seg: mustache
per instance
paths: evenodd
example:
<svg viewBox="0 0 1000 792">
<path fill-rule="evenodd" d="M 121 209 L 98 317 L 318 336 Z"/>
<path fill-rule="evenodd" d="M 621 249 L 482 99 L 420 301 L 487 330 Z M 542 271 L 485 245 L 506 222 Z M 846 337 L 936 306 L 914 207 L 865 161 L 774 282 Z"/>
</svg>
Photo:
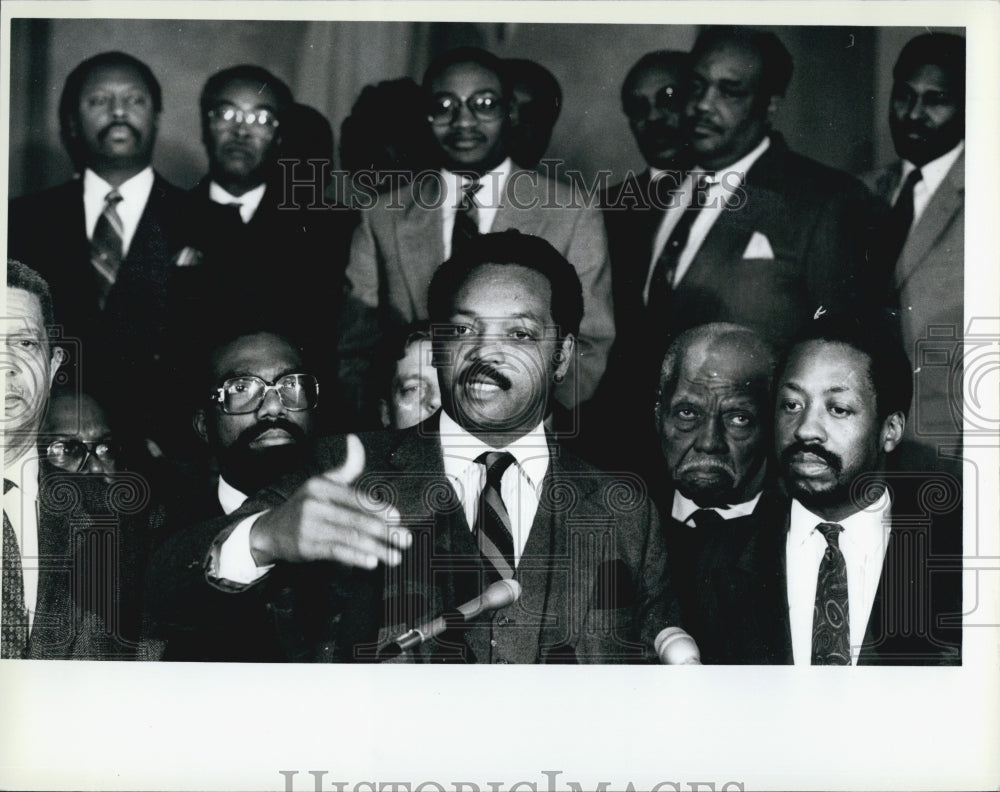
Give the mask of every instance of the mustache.
<svg viewBox="0 0 1000 792">
<path fill-rule="evenodd" d="M 127 128 L 137 140 L 141 139 L 141 133 L 132 125 L 125 121 L 115 121 L 102 128 L 98 134 L 98 140 L 103 142 L 112 131 L 116 128 Z"/>
<path fill-rule="evenodd" d="M 502 372 L 487 362 L 481 361 L 477 361 L 470 366 L 462 375 L 459 382 L 463 386 L 469 385 L 471 381 L 486 379 L 491 381 L 504 390 L 509 390 L 512 386 L 510 379 Z"/>
<path fill-rule="evenodd" d="M 460 132 L 454 132 L 447 134 L 444 138 L 445 143 L 451 143 L 459 141 L 469 141 L 484 142 L 486 138 L 482 133 L 474 131 L 464 131 Z"/>
<path fill-rule="evenodd" d="M 276 418 L 278 419 L 259 422 L 249 427 L 239 434 L 232 446 L 247 449 L 252 442 L 271 429 L 281 429 L 285 431 L 295 439 L 296 443 L 305 443 L 307 439 L 305 432 L 300 426 L 284 418 Z"/>
<path fill-rule="evenodd" d="M 800 453 L 807 453 L 812 455 L 821 459 L 835 471 L 839 473 L 842 469 L 842 460 L 838 455 L 822 446 L 818 444 L 808 444 L 803 441 L 795 441 L 781 452 L 779 459 L 782 467 L 788 467 L 791 463 L 793 456 Z"/>
<path fill-rule="evenodd" d="M 699 472 L 713 470 L 721 470 L 734 480 L 737 478 L 736 471 L 722 460 L 710 458 L 698 459 L 683 463 L 677 468 L 676 475 L 683 475 L 690 472 Z"/>
</svg>

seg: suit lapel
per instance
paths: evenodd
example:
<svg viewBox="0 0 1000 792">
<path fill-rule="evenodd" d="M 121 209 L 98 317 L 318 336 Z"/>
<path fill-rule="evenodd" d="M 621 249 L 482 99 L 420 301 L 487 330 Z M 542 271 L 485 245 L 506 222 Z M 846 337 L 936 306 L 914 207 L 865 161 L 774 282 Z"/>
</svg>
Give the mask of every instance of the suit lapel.
<svg viewBox="0 0 1000 792">
<path fill-rule="evenodd" d="M 444 260 L 443 215 L 440 175 L 436 174 L 419 180 L 413 184 L 405 206 L 395 211 L 400 219 L 395 223 L 397 251 L 397 260 L 403 263 L 398 269 L 408 292 L 414 317 L 426 315 L 426 299 L 429 277 Z M 417 191 L 420 197 L 418 202 L 414 197 L 413 191 Z"/>
<path fill-rule="evenodd" d="M 505 183 L 502 197 L 490 231 L 497 232 L 515 228 L 522 233 L 540 236 L 543 230 L 544 211 L 525 211 L 526 207 L 538 208 L 546 199 L 542 186 L 544 179 L 518 178 L 519 170 L 514 166 Z"/>
</svg>

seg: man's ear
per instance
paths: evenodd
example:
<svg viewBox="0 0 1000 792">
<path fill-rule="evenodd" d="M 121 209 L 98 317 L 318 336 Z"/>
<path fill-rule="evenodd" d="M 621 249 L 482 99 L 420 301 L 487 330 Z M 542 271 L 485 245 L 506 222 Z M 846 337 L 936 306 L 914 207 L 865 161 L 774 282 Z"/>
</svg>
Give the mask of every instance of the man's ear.
<svg viewBox="0 0 1000 792">
<path fill-rule="evenodd" d="M 208 443 L 209 441 L 207 430 L 207 416 L 204 408 L 199 408 L 194 413 L 192 417 L 192 427 L 201 440 Z"/>
<path fill-rule="evenodd" d="M 391 424 L 391 416 L 388 403 L 386 399 L 383 398 L 378 400 L 377 407 L 381 422 L 384 428 L 390 428 Z"/>
<path fill-rule="evenodd" d="M 879 442 L 883 452 L 888 454 L 896 448 L 902 437 L 905 426 L 906 419 L 902 412 L 896 411 L 887 416 L 883 423 L 880 434 Z"/>
<path fill-rule="evenodd" d="M 575 349 L 575 337 L 569 333 L 561 341 L 553 357 L 553 362 L 555 365 L 554 377 L 557 381 L 561 381 L 566 375 L 573 360 Z"/>
<path fill-rule="evenodd" d="M 49 380 L 50 378 L 49 387 L 51 388 L 53 384 L 59 368 L 68 360 L 68 353 L 62 347 L 56 346 L 51 349 Z"/>
<path fill-rule="evenodd" d="M 781 105 L 782 97 L 778 95 L 773 95 L 769 98 L 766 110 L 766 119 L 768 127 L 770 127 L 774 124 L 776 117 Z"/>
</svg>

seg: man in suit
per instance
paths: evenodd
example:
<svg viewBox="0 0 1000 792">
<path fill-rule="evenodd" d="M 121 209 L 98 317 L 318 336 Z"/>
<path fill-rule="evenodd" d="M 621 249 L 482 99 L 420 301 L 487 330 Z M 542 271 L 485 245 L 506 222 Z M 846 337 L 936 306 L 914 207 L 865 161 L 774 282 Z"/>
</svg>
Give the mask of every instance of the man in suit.
<svg viewBox="0 0 1000 792">
<path fill-rule="evenodd" d="M 150 532 L 159 528 L 163 514 L 149 505 L 150 490 L 141 477 L 119 472 L 110 487 L 101 477 L 74 475 L 39 458 L 36 450 L 51 384 L 65 356 L 61 348 L 49 345 L 48 329 L 53 325 L 52 300 L 47 284 L 35 271 L 14 259 L 7 259 L 7 304 L 2 333 L 6 352 L 5 383 L 3 538 L 2 552 L 3 590 L 1 655 L 5 658 L 54 659 L 134 659 L 138 656 L 143 566 Z"/>
<path fill-rule="evenodd" d="M 535 168 L 546 152 L 561 110 L 562 90 L 557 79 L 541 64 L 525 59 L 505 59 L 503 63 L 510 88 L 510 100 L 508 110 L 508 122 L 505 132 L 505 146 L 514 161 L 522 168 Z"/>
<path fill-rule="evenodd" d="M 903 342 L 915 368 L 915 398 L 912 415 L 896 458 L 901 468 L 946 470 L 961 476 L 960 453 L 962 441 L 961 398 L 950 385 L 961 380 L 964 290 L 964 211 L 965 39 L 951 34 L 933 33 L 912 38 L 901 52 L 893 70 L 894 82 L 889 111 L 889 124 L 899 161 L 865 179 L 886 210 L 877 224 L 872 252 L 873 276 L 871 291 L 880 305 L 897 311 Z M 937 449 L 949 448 L 947 460 Z M 941 360 L 949 361 L 947 366 L 932 365 Z"/>
<path fill-rule="evenodd" d="M 664 239 L 662 251 L 650 269 L 646 285 L 649 314 L 663 317 L 665 337 L 673 336 L 687 328 L 711 321 L 729 321 L 750 326 L 776 347 L 783 348 L 819 306 L 837 305 L 850 300 L 854 267 L 862 256 L 861 225 L 866 206 L 864 188 L 849 176 L 791 152 L 771 126 L 792 74 L 792 58 L 774 34 L 741 28 L 713 27 L 701 32 L 691 53 L 692 87 L 685 109 L 685 127 L 695 166 L 674 198 L 657 236 Z"/>
<path fill-rule="evenodd" d="M 69 387 L 52 390 L 42 434 L 48 444 L 44 450 L 49 463 L 64 470 L 82 474 L 103 476 L 110 484 L 117 469 L 119 450 L 106 415 L 100 404 L 91 396 L 85 393 L 75 393 Z"/>
<path fill-rule="evenodd" d="M 662 503 L 667 533 L 672 579 L 686 617 L 696 611 L 688 601 L 695 591 L 692 576 L 699 550 L 707 537 L 725 531 L 748 534 L 758 529 L 757 510 L 768 474 L 772 383 L 775 361 L 773 351 L 755 332 L 738 325 L 715 323 L 684 331 L 669 347 L 663 363 L 655 412 L 666 476 L 671 484 L 672 498 Z"/>
<path fill-rule="evenodd" d="M 699 620 L 693 630 L 706 663 L 883 664 L 960 664 L 961 624 L 961 489 L 950 476 L 921 477 L 885 474 L 885 459 L 901 439 L 912 392 L 908 360 L 897 340 L 880 325 L 827 314 L 809 325 L 787 355 L 776 380 L 775 443 L 787 497 L 773 500 L 760 515 L 761 529 L 739 542 L 733 536 L 709 544 L 697 569 Z"/>
<path fill-rule="evenodd" d="M 655 658 L 654 640 L 661 629 L 677 621 L 656 512 L 632 481 L 605 476 L 559 448 L 542 426 L 556 379 L 568 369 L 583 308 L 582 289 L 573 267 L 546 241 L 511 231 L 474 238 L 437 271 L 430 287 L 429 302 L 443 410 L 412 429 L 348 438 L 345 463 L 342 443 L 321 443 L 311 472 L 262 492 L 231 519 L 197 527 L 163 549 L 150 588 L 159 595 L 161 619 L 204 619 L 205 584 L 231 592 L 232 599 L 254 598 L 285 617 L 278 626 L 296 659 L 371 660 L 379 632 L 382 641 L 479 595 L 491 580 L 514 578 L 523 592 L 515 603 L 423 644 L 415 655 L 422 660 L 470 662 L 642 662 Z M 259 565 L 258 575 L 235 579 L 224 568 L 224 554 L 234 542 Z M 279 576 L 285 587 L 268 591 L 267 575 Z"/>
<path fill-rule="evenodd" d="M 573 264 L 584 286 L 584 316 L 572 367 L 556 392 L 560 403 L 569 408 L 592 397 L 603 374 L 615 331 L 605 233 L 598 211 L 582 204 L 582 198 L 564 183 L 549 179 L 534 171 L 517 170 L 512 163 L 503 138 L 510 92 L 500 60 L 480 49 L 462 48 L 444 54 L 430 65 L 424 77 L 428 124 L 438 144 L 441 171 L 429 172 L 405 187 L 380 195 L 364 213 L 352 241 L 348 272 L 349 290 L 341 336 L 342 380 L 355 386 L 359 410 L 366 399 L 359 386 L 374 344 L 386 329 L 427 318 L 427 288 L 435 269 L 473 235 L 512 228 L 545 238 Z"/>
</svg>

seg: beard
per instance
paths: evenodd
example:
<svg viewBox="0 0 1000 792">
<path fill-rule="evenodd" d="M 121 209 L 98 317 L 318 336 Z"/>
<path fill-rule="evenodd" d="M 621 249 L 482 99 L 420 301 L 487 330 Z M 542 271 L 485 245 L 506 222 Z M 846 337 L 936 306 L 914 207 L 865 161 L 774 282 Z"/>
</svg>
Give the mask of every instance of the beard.
<svg viewBox="0 0 1000 792">
<path fill-rule="evenodd" d="M 306 434 L 300 426 L 284 419 L 272 421 L 263 421 L 244 430 L 232 445 L 218 453 L 220 473 L 227 482 L 249 496 L 263 488 L 277 482 L 286 475 L 302 468 L 310 453 L 312 445 Z M 284 429 L 294 438 L 294 442 L 262 448 L 252 448 L 251 443 L 269 429 Z"/>
</svg>

